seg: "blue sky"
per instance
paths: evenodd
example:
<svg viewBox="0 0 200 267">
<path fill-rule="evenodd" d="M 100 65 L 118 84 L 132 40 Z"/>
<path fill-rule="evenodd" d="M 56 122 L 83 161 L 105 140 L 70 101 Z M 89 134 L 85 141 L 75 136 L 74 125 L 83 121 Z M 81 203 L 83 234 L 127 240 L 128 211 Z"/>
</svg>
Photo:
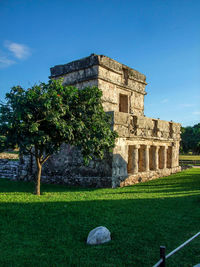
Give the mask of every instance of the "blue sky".
<svg viewBox="0 0 200 267">
<path fill-rule="evenodd" d="M 89 55 L 93 53 L 106 55 L 141 72 L 147 76 L 147 85 L 146 90 L 148 94 L 145 98 L 145 116 L 180 122 L 184 126 L 193 125 L 200 121 L 200 0 L 194 0 L 111 0 L 73 0 L 42 1 L 36 0 L 0 0 L 0 100 L 4 100 L 5 93 L 9 91 L 12 86 L 19 84 L 26 88 L 40 81 L 46 82 L 50 73 L 49 68 L 55 65 L 63 64 Z"/>
</svg>

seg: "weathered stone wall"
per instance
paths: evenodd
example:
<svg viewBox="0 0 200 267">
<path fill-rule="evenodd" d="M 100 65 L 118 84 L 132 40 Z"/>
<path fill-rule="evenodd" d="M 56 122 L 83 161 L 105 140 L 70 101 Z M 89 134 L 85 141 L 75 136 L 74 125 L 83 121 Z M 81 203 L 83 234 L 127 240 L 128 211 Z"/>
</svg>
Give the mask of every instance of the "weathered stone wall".
<svg viewBox="0 0 200 267">
<path fill-rule="evenodd" d="M 19 167 L 19 162 L 18 160 L 16 161 L 11 160 L 7 159 L 0 159 L 0 178 L 8 178 L 13 180 L 17 179 L 18 175 Z"/>
<path fill-rule="evenodd" d="M 157 119 L 154 119 L 143 116 L 135 116 L 127 113 L 117 112 L 113 112 L 113 119 L 114 129 L 118 132 L 121 137 L 132 137 L 149 138 L 152 140 L 156 139 L 163 140 L 180 140 L 180 125 L 179 123 L 169 122 Z"/>
<path fill-rule="evenodd" d="M 126 82 L 123 77 L 123 70 L 115 72 L 111 69 L 107 69 L 103 66 L 99 66 L 98 81 L 98 86 L 103 92 L 104 111 L 119 111 L 119 94 L 127 95 L 128 99 L 128 112 L 137 115 L 144 115 L 144 99 L 146 82 L 137 81 L 130 76 L 129 75 Z"/>
<path fill-rule="evenodd" d="M 90 86 L 90 87 L 95 86 L 102 90 L 103 94 L 102 100 L 103 102 L 103 106 L 105 111 L 119 111 L 119 95 L 122 94 L 127 95 L 128 99 L 128 111 L 135 115 L 144 115 L 144 100 L 146 81 L 146 77 L 142 74 L 137 71 L 130 68 L 114 60 L 104 56 L 92 55 L 90 57 L 79 60 L 68 64 L 55 66 L 54 68 L 51 68 L 51 78 L 57 78 L 64 77 L 64 84 L 69 85 L 73 85 L 80 89 Z"/>
<path fill-rule="evenodd" d="M 118 179 L 114 185 L 113 183 L 113 187 L 119 187 L 127 186 L 135 184 L 142 182 L 145 182 L 151 180 L 156 179 L 160 177 L 168 176 L 174 173 L 180 172 L 181 171 L 181 167 L 178 167 L 174 168 L 166 169 L 162 170 L 160 169 L 156 171 L 151 171 L 147 173 L 145 172 L 141 172 L 138 174 L 133 174 L 128 176 L 127 179 Z"/>
<path fill-rule="evenodd" d="M 89 165 L 87 166 L 84 165 L 82 156 L 80 152 L 77 148 L 64 144 L 63 144 L 59 153 L 51 156 L 48 160 L 43 166 L 42 171 L 42 176 L 41 181 L 47 183 L 65 184 L 72 185 L 79 185 L 87 187 L 111 187 L 112 181 L 112 154 L 107 155 L 105 160 L 96 160 L 90 161 Z M 36 175 L 36 166 L 35 159 L 31 156 L 23 156 L 23 160 L 22 158 L 21 161 L 23 167 L 20 171 L 21 173 L 19 179 L 28 181 L 33 180 Z"/>
<path fill-rule="evenodd" d="M 128 147 L 127 143 L 126 138 L 117 138 L 115 147 L 113 151 L 112 169 L 112 177 L 127 177 L 128 173 L 127 172 L 128 152 Z"/>
</svg>

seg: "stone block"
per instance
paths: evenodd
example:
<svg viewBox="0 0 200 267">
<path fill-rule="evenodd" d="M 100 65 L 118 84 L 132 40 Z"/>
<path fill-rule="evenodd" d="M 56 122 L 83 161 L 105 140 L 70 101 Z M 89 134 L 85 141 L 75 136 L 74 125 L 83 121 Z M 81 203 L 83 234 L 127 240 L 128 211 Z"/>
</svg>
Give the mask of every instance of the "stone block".
<svg viewBox="0 0 200 267">
<path fill-rule="evenodd" d="M 105 243 L 110 241 L 111 240 L 111 236 L 110 232 L 107 228 L 103 226 L 99 226 L 99 227 L 94 228 L 96 229 L 91 230 L 87 238 L 87 244 L 90 245 L 97 245 Z"/>
</svg>

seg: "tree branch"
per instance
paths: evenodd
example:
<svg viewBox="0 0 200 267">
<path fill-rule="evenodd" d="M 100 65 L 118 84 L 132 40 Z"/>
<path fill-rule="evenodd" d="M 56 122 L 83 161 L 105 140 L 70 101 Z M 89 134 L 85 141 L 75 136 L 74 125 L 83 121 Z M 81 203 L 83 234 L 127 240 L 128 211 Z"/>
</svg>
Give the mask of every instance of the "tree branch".
<svg viewBox="0 0 200 267">
<path fill-rule="evenodd" d="M 25 147 L 26 146 L 23 146 L 21 143 L 20 146 L 24 147 L 24 148 L 25 150 L 33 156 L 35 157 L 36 156 L 31 150 L 30 148 L 30 150 L 26 148 Z"/>
<path fill-rule="evenodd" d="M 50 154 L 49 154 L 39 163 L 43 164 L 47 161 L 50 156 Z"/>
<path fill-rule="evenodd" d="M 42 120 L 37 120 L 36 123 L 39 123 L 46 120 L 44 119 L 40 119 Z"/>
</svg>

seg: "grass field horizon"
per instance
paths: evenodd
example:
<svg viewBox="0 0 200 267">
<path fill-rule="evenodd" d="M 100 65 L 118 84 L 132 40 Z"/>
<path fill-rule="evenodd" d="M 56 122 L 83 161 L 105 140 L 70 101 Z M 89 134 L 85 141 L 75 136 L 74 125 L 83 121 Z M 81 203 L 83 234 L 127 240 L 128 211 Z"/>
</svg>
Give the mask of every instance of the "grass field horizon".
<svg viewBox="0 0 200 267">
<path fill-rule="evenodd" d="M 137 266 L 153 266 L 159 258 L 159 245 L 165 245 L 167 254 L 199 231 L 200 211 L 200 169 L 191 169 L 173 175 L 128 187 L 112 189 L 91 189 L 70 187 L 55 185 L 42 185 L 42 193 L 40 197 L 32 194 L 34 187 L 34 183 L 11 181 L 7 179 L 0 179 L 0 266 Z M 196 238 L 187 246 L 167 260 L 167 266 L 192 266 L 200 262 L 200 238 Z M 100 225 L 106 226 L 111 232 L 112 239 L 109 243 L 97 246 L 86 246 L 86 239 L 89 231 Z"/>
<path fill-rule="evenodd" d="M 19 151 L 17 150 L 13 151 L 7 151 L 0 153 L 0 158 L 17 159 L 19 158 Z M 200 155 L 183 154 L 180 154 L 179 157 L 180 160 L 200 160 Z"/>
<path fill-rule="evenodd" d="M 179 155 L 179 160 L 198 160 L 199 162 L 200 158 L 200 155 L 191 155 L 187 154 L 189 155 Z"/>
</svg>

